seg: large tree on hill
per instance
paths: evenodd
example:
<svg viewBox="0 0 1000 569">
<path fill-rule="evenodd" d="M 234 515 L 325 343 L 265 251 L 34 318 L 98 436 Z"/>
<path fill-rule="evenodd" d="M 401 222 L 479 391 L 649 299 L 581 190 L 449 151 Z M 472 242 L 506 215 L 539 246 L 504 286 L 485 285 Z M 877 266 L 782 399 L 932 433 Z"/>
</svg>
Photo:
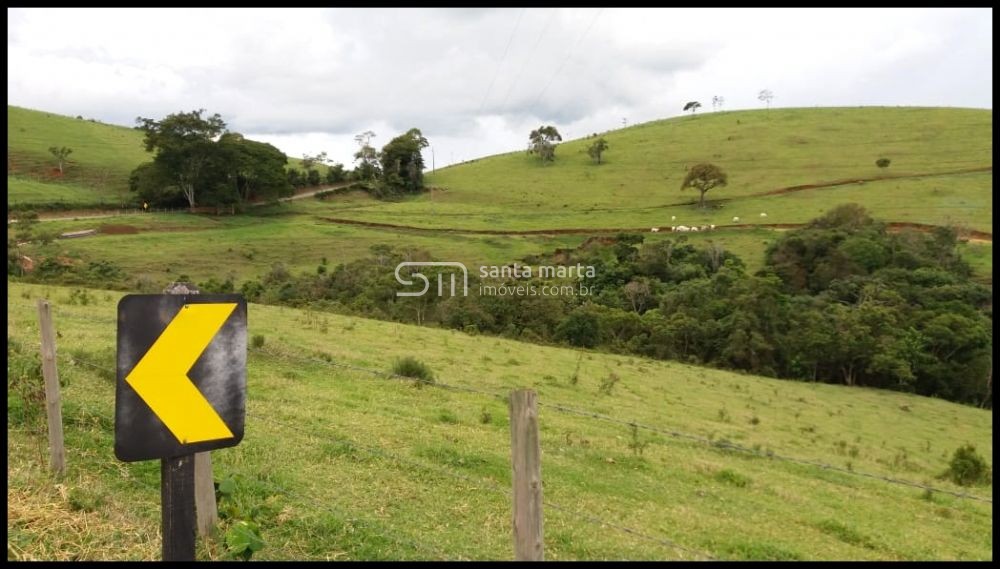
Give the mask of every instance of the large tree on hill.
<svg viewBox="0 0 1000 569">
<path fill-rule="evenodd" d="M 728 181 L 728 176 L 722 169 L 715 165 L 710 163 L 699 163 L 691 168 L 682 183 L 681 190 L 689 188 L 696 188 L 700 193 L 699 207 L 704 208 L 705 206 L 704 197 L 707 191 L 719 186 L 725 186 Z"/>
<path fill-rule="evenodd" d="M 549 162 L 554 161 L 556 142 L 562 142 L 562 137 L 554 126 L 549 125 L 540 127 L 529 134 L 529 153 L 537 154 L 543 162 Z"/>
<path fill-rule="evenodd" d="M 407 192 L 413 193 L 423 190 L 423 175 L 424 163 L 421 151 L 430 144 L 418 128 L 412 128 L 405 133 L 394 138 L 387 144 L 383 148 L 380 155 L 383 183 L 391 193 Z"/>
<path fill-rule="evenodd" d="M 216 156 L 215 140 L 225 131 L 226 125 L 219 114 L 203 117 L 204 109 L 172 114 L 159 121 L 141 117 L 136 118 L 137 128 L 145 133 L 144 144 L 147 152 L 157 151 L 153 161 L 163 168 L 173 180 L 191 207 L 196 205 L 199 192 L 206 191 L 206 167 Z"/>
<path fill-rule="evenodd" d="M 687 111 L 689 110 L 694 114 L 697 109 L 701 107 L 700 103 L 696 101 L 687 102 L 683 108 L 683 111 Z"/>
</svg>

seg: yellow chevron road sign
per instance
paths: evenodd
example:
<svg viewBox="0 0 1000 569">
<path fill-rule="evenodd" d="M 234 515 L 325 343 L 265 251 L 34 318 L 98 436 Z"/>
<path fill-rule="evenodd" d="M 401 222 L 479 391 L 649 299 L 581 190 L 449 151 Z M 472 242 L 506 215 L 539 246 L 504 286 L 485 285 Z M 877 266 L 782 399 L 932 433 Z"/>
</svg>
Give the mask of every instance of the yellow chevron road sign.
<svg viewBox="0 0 1000 569">
<path fill-rule="evenodd" d="M 246 383 L 246 303 L 240 295 L 199 295 L 128 295 L 121 300 L 118 309 L 118 338 L 115 431 L 115 454 L 121 460 L 130 461 L 167 458 L 232 446 L 239 443 L 243 435 Z"/>
</svg>

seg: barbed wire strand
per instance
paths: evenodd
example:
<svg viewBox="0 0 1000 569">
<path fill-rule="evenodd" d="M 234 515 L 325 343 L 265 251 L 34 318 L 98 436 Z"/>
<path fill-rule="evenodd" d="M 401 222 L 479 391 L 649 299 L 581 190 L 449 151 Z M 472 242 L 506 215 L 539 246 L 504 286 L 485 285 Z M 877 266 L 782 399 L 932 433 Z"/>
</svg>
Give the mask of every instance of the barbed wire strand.
<svg viewBox="0 0 1000 569">
<path fill-rule="evenodd" d="M 631 420 L 625 420 L 587 410 L 579 409 L 560 404 L 538 401 L 539 407 L 548 407 L 558 411 L 631 427 L 632 426 L 648 431 L 705 444 L 712 447 L 742 452 L 761 457 L 810 466 L 854 476 L 864 477 L 890 483 L 992 504 L 992 499 L 972 494 L 954 491 L 910 481 L 857 470 L 843 468 L 831 464 L 779 454 L 772 451 L 766 452 L 727 441 L 715 441 L 703 436 L 663 428 Z M 432 386 L 482 394 L 507 401 L 507 396 L 489 391 L 403 376 L 388 372 L 383 372 L 353 365 L 295 355 L 289 355 L 288 357 L 313 361 L 320 364 L 351 369 L 362 372 L 411 381 L 422 382 Z"/>
<path fill-rule="evenodd" d="M 676 543 L 670 540 L 659 537 L 651 536 L 633 528 L 628 527 L 613 523 L 588 513 L 584 513 L 543 499 L 544 506 L 565 513 L 582 520 L 593 524 L 610 527 L 619 531 L 630 534 L 645 540 L 657 543 L 666 547 L 686 552 L 703 558 L 707 560 L 716 560 L 716 558 L 708 554 Z"/>
<path fill-rule="evenodd" d="M 422 469 L 432 471 L 477 485 L 483 484 L 488 489 L 510 497 L 513 493 L 511 489 L 500 487 L 496 482 L 489 479 L 477 479 L 458 473 L 446 468 L 435 466 L 405 458 L 380 448 L 374 448 L 350 439 L 336 435 L 330 435 L 333 439 L 360 449 L 372 455 L 415 466 Z M 639 530 L 608 521 L 592 514 L 586 514 L 543 499 L 544 505 L 571 515 L 587 522 L 612 528 L 672 548 L 684 551 L 710 559 L 715 559 L 704 553 L 678 544 L 668 539 L 651 536 Z M 310 432 L 287 423 L 277 423 L 269 419 L 255 414 L 257 418 L 271 423 L 291 428 L 309 436 L 317 437 L 316 433 Z M 329 433 L 328 429 L 324 428 L 324 432 Z"/>
<path fill-rule="evenodd" d="M 779 456 L 772 453 L 764 454 L 752 449 L 724 441 L 712 441 L 706 438 L 676 431 L 671 431 L 635 422 L 623 421 L 607 416 L 558 404 L 544 404 L 539 401 L 539 405 L 551 407 L 557 410 L 640 428 L 646 428 L 662 434 L 703 442 L 722 449 L 742 450 L 770 458 L 778 458 L 812 466 L 827 467 L 834 470 L 843 470 L 836 467 L 816 462 Z M 447 469 L 408 459 L 380 448 L 370 447 L 351 439 L 331 434 L 332 438 L 372 455 L 436 472 L 477 485 L 485 484 L 486 488 L 510 496 L 512 491 L 498 486 L 495 482 L 484 479 L 475 479 Z M 577 511 L 548 500 L 543 500 L 543 504 L 554 509 L 574 516 L 583 521 L 612 528 L 668 547 L 701 556 L 709 560 L 715 560 L 712 556 L 661 537 L 651 536 L 637 529 L 611 522 L 594 515 Z M 905 483 L 929 490 L 993 503 L 991 500 L 971 495 L 959 494 L 914 483 L 872 475 L 868 475 L 882 480 Z M 276 421 L 253 412 L 255 418 L 275 425 L 287 427 L 313 437 L 319 435 L 288 423 Z M 395 375 L 346 364 L 342 365 L 347 368 L 379 375 Z M 102 371 L 111 372 L 109 368 L 81 360 L 72 356 L 72 360 Z M 312 360 L 322 364 L 331 365 L 327 360 Z M 295 495 L 296 493 L 283 488 L 282 491 Z M 498 394 L 474 390 L 492 396 Z M 414 379 L 404 376 L 395 376 L 407 380 Z M 849 474 L 861 474 L 853 471 L 844 471 Z M 309 499 L 298 494 L 304 501 Z M 428 381 L 432 385 L 443 385 Z"/>
<path fill-rule="evenodd" d="M 763 451 L 723 440 L 714 441 L 706 437 L 663 428 L 634 421 L 621 419 L 560 404 L 538 401 L 539 407 L 548 407 L 564 413 L 572 414 L 630 427 L 634 427 L 668 436 L 698 442 L 716 448 L 741 452 L 761 457 L 810 466 L 854 476 L 864 477 L 890 483 L 992 504 L 992 499 L 968 493 L 954 491 L 915 482 L 872 473 L 839 467 L 831 464 L 779 454 L 772 451 Z M 495 398 L 506 400 L 506 396 L 493 392 L 398 375 L 390 372 L 383 372 L 366 368 L 319 359 L 291 355 L 287 357 L 312 361 L 324 365 L 344 368 L 392 378 L 419 382 L 438 387 L 482 394 Z M 86 364 L 109 372 L 111 370 L 90 364 Z M 277 354 L 260 350 L 271 355 Z"/>
</svg>

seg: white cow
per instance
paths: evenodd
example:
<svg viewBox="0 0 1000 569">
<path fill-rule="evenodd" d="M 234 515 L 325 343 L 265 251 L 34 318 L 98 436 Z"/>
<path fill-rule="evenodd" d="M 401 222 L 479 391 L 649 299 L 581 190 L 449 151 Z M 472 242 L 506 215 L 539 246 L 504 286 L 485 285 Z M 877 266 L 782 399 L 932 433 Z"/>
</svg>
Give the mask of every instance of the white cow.
<svg viewBox="0 0 1000 569">
<path fill-rule="evenodd" d="M 676 226 L 676 231 L 679 232 L 687 232 L 691 230 L 692 229 L 686 226 L 680 225 L 681 226 Z"/>
<path fill-rule="evenodd" d="M 709 229 L 709 227 L 704 225 L 700 227 L 700 231 L 708 231 Z"/>
<path fill-rule="evenodd" d="M 734 216 L 732 219 L 732 221 L 736 223 L 740 222 L 740 218 L 738 216 Z"/>
<path fill-rule="evenodd" d="M 655 233 L 660 231 L 658 227 L 653 227 L 652 229 L 651 227 L 651 232 Z"/>
<path fill-rule="evenodd" d="M 716 225 L 712 224 L 709 226 L 710 230 L 715 230 Z"/>
<path fill-rule="evenodd" d="M 692 226 L 690 229 L 690 231 L 695 232 L 699 231 L 699 228 L 695 226 Z"/>
<path fill-rule="evenodd" d="M 759 214 L 761 218 L 766 218 L 767 216 L 767 214 L 763 212 Z"/>
</svg>

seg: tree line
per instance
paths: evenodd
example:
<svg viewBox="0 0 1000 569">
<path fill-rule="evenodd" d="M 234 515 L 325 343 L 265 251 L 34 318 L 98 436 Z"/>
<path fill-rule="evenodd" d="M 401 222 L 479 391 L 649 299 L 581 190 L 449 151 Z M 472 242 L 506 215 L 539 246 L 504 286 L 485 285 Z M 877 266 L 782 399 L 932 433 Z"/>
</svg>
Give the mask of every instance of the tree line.
<svg viewBox="0 0 1000 569">
<path fill-rule="evenodd" d="M 146 151 L 154 154 L 152 160 L 137 167 L 130 175 L 129 186 L 139 200 L 150 205 L 162 207 L 245 204 L 251 201 L 267 201 L 289 196 L 298 188 L 353 181 L 376 197 L 383 198 L 422 191 L 424 163 L 420 151 L 429 144 L 419 130 L 414 128 L 394 138 L 379 151 L 369 145 L 374 133 L 368 131 L 355 139 L 363 141 L 362 149 L 355 155 L 357 165 L 354 171 L 346 170 L 342 164 L 329 162 L 325 151 L 313 156 L 305 155 L 301 161 L 302 169 L 288 167 L 288 157 L 273 145 L 248 139 L 239 133 L 230 131 L 219 114 L 207 115 L 201 110 L 171 114 L 160 120 L 138 117 L 135 128 L 144 133 L 143 143 Z M 325 174 L 320 174 L 319 165 L 327 165 Z"/>
<path fill-rule="evenodd" d="M 764 269 L 750 275 L 741 259 L 715 241 L 696 246 L 681 234 L 646 243 L 643 235 L 623 234 L 613 238 L 596 238 L 578 250 L 560 252 L 555 258 L 525 258 L 526 264 L 580 263 L 596 267 L 595 276 L 579 282 L 595 292 L 590 296 L 446 296 L 398 297 L 393 269 L 400 262 L 433 260 L 426 252 L 374 246 L 368 258 L 295 276 L 279 264 L 261 279 L 245 282 L 238 288 L 250 301 L 292 305 L 504 336 L 540 343 L 555 343 L 737 370 L 766 376 L 904 391 L 987 407 L 992 406 L 992 288 L 970 281 L 971 269 L 958 255 L 955 231 L 890 233 L 861 207 L 851 203 L 835 209 L 801 229 L 787 232 L 768 247 Z M 236 291 L 233 281 L 201 283 L 210 291 Z M 543 285 L 553 281 L 511 279 L 507 285 Z M 473 269 L 469 275 L 469 291 L 477 291 L 481 281 Z M 433 279 L 435 273 L 422 266 L 421 272 Z"/>
</svg>

